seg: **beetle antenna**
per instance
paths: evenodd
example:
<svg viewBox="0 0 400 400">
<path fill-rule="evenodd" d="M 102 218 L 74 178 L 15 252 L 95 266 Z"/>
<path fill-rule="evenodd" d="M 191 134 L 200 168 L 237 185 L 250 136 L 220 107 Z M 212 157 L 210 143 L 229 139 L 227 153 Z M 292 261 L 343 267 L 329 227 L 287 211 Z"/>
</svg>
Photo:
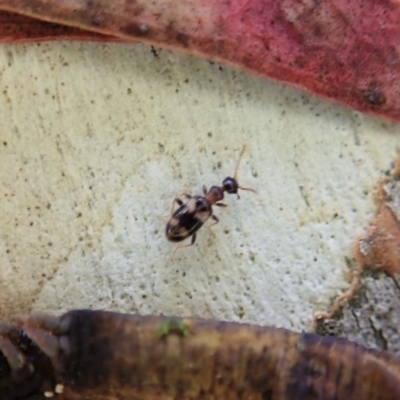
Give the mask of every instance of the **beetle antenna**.
<svg viewBox="0 0 400 400">
<path fill-rule="evenodd" d="M 238 183 L 237 179 L 237 175 L 240 162 L 245 152 L 247 146 L 244 144 L 241 151 L 240 155 L 235 168 L 234 178 Z M 257 194 L 259 193 L 255 190 L 251 188 L 242 187 L 238 185 L 238 188 L 242 190 L 250 191 Z M 240 198 L 240 197 L 237 193 L 238 198 Z"/>
<path fill-rule="evenodd" d="M 239 189 L 254 192 L 252 193 L 258 194 L 258 193 L 255 189 L 249 188 L 238 186 Z"/>
<path fill-rule="evenodd" d="M 241 152 L 239 156 L 239 158 L 236 164 L 234 175 L 234 178 L 237 182 L 237 175 L 240 162 L 243 156 L 246 149 L 246 145 L 243 145 Z"/>
</svg>

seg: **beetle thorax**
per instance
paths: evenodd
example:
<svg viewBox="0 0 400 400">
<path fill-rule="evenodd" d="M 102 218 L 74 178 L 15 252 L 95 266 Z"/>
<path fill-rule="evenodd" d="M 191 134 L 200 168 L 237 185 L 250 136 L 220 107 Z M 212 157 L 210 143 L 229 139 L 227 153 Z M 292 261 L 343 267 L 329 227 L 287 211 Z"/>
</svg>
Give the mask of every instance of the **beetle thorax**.
<svg viewBox="0 0 400 400">
<path fill-rule="evenodd" d="M 224 197 L 224 192 L 223 188 L 216 186 L 212 186 L 209 190 L 207 194 L 205 196 L 206 201 L 211 205 L 215 204 L 216 202 L 221 201 Z"/>
</svg>

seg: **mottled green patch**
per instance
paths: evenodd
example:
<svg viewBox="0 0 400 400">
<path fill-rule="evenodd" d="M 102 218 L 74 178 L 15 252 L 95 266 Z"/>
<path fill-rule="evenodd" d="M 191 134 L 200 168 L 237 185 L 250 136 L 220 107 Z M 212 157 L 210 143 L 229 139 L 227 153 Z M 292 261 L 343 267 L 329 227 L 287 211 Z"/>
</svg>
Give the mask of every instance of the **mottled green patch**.
<svg viewBox="0 0 400 400">
<path fill-rule="evenodd" d="M 158 327 L 157 332 L 157 337 L 159 338 L 163 338 L 172 333 L 178 334 L 184 336 L 184 337 L 188 337 L 190 333 L 188 326 L 184 323 L 184 321 L 179 319 L 173 318 L 168 318 L 163 324 Z"/>
</svg>

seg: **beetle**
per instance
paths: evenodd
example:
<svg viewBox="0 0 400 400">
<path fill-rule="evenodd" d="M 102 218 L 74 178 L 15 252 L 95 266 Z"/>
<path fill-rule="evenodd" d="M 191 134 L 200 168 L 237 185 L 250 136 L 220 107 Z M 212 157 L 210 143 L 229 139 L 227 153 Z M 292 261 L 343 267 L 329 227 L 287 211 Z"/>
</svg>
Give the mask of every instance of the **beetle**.
<svg viewBox="0 0 400 400">
<path fill-rule="evenodd" d="M 165 233 L 168 240 L 172 242 L 180 242 L 192 236 L 190 244 L 177 247 L 179 248 L 191 246 L 195 243 L 197 232 L 210 217 L 215 221 L 211 226 L 216 224 L 220 221 L 213 213 L 212 206 L 226 207 L 227 205 L 221 202 L 224 198 L 225 192 L 229 194 L 236 194 L 239 199 L 238 189 L 247 190 L 256 193 L 255 189 L 241 187 L 238 182 L 237 175 L 239 164 L 247 146 L 244 145 L 237 161 L 233 178 L 229 176 L 222 181 L 222 186 L 213 186 L 208 190 L 203 184 L 203 195 L 192 195 L 185 193 L 173 201 L 170 220 L 167 222 Z M 174 212 L 173 210 L 175 203 L 179 206 Z M 180 197 L 186 197 L 187 201 L 183 202 Z"/>
</svg>

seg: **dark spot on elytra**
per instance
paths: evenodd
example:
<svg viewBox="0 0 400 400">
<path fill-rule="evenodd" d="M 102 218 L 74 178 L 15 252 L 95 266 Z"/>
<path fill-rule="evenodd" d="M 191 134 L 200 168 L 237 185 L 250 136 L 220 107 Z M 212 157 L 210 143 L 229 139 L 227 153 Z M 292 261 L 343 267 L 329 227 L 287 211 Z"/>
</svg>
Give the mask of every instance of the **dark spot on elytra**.
<svg viewBox="0 0 400 400">
<path fill-rule="evenodd" d="M 386 103 L 386 98 L 384 94 L 379 86 L 376 82 L 371 82 L 367 89 L 361 91 L 364 100 L 372 106 L 380 106 Z"/>
</svg>

